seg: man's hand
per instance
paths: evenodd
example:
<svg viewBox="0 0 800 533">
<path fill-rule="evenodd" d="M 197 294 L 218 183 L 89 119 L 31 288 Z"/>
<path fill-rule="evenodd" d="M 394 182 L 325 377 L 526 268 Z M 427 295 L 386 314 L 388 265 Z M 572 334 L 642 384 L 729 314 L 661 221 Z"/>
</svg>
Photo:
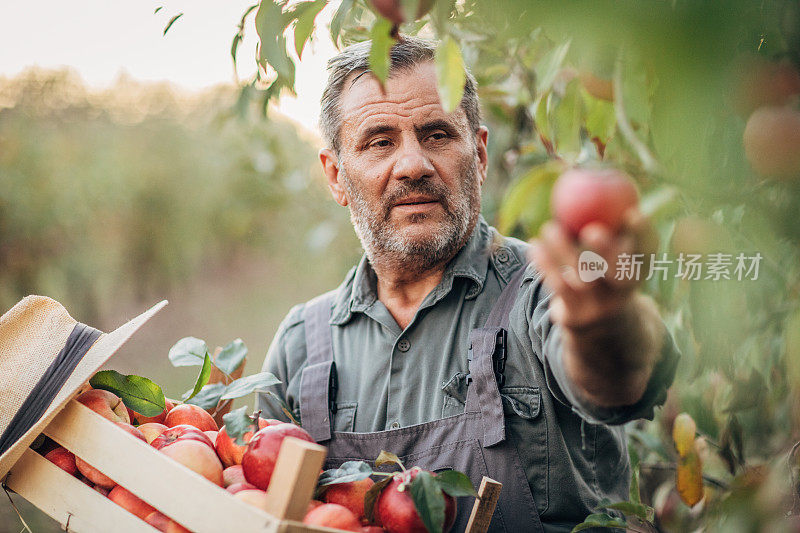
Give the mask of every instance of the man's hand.
<svg viewBox="0 0 800 533">
<path fill-rule="evenodd" d="M 615 279 L 618 259 L 622 254 L 649 253 L 655 250 L 655 234 L 645 217 L 635 208 L 626 212 L 624 227 L 614 235 L 603 224 L 591 223 L 582 229 L 576 242 L 557 222 L 546 222 L 538 239 L 531 242 L 530 258 L 543 274 L 545 283 L 553 293 L 550 305 L 552 321 L 560 325 L 564 333 L 564 363 L 567 374 L 578 392 L 597 405 L 605 407 L 634 404 L 642 397 L 660 351 L 665 330 L 653 301 L 635 291 L 641 280 L 634 278 Z M 578 257 L 583 250 L 591 250 L 603 258 L 609 266 L 605 276 L 590 282 L 583 282 L 578 275 Z M 647 274 L 645 264 L 641 273 Z"/>
</svg>

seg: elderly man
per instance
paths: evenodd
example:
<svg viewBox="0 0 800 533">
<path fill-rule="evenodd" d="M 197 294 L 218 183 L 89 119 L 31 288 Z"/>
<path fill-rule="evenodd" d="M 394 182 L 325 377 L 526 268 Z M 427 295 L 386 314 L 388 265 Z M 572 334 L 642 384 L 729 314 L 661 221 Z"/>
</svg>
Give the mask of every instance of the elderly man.
<svg viewBox="0 0 800 533">
<path fill-rule="evenodd" d="M 578 245 L 590 248 L 615 263 L 616 254 L 633 249 L 644 222 L 633 217 L 617 236 L 598 224 L 585 229 L 576 243 L 555 224 L 547 225 L 535 246 L 502 236 L 481 217 L 481 186 L 487 174 L 487 129 L 481 125 L 474 78 L 468 74 L 463 100 L 455 113 L 445 113 L 438 96 L 433 42 L 407 37 L 391 49 L 391 71 L 384 91 L 368 69 L 369 42 L 351 46 L 329 62 L 329 80 L 322 99 L 321 126 L 328 146 L 319 155 L 332 197 L 348 209 L 365 254 L 338 288 L 293 308 L 280 326 L 263 366 L 283 381 L 273 391 L 284 399 L 315 439 L 328 447 L 328 467 L 356 459 L 371 461 L 385 448 L 410 463 L 433 471 L 452 467 L 467 473 L 476 484 L 485 474 L 504 483 L 491 531 L 568 531 L 587 516 L 602 498 L 627 500 L 630 472 L 623 423 L 641 417 L 651 418 L 673 377 L 678 355 L 651 301 L 636 292 L 632 283 L 614 284 L 603 279 L 584 284 L 564 266 L 577 266 Z M 463 530 L 469 513 L 469 500 L 460 502 L 455 530 Z M 276 405 L 263 395 L 259 405 L 268 416 L 282 416 Z"/>
</svg>

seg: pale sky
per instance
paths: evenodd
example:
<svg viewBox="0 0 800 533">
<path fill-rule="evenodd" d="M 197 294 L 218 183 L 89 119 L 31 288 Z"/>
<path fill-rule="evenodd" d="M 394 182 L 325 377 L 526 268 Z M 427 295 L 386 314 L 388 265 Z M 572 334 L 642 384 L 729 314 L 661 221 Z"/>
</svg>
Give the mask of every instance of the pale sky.
<svg viewBox="0 0 800 533">
<path fill-rule="evenodd" d="M 89 87 L 103 88 L 111 84 L 121 71 L 136 79 L 146 81 L 169 81 L 185 89 L 193 90 L 233 81 L 230 45 L 241 15 L 255 0 L 85 0 L 66 2 L 62 0 L 37 0 L 33 2 L 3 0 L 0 10 L 0 76 L 11 77 L 31 66 L 54 68 L 68 66 L 76 70 Z M 325 79 L 325 62 L 336 52 L 326 30 L 318 33 L 315 43 L 307 45 L 297 72 L 297 98 L 283 97 L 278 105 L 279 111 L 296 120 L 306 128 L 316 133 L 319 102 Z M 256 37 L 252 12 L 245 30 L 245 38 L 238 51 L 239 74 L 242 79 L 249 77 L 255 70 L 254 60 Z M 322 11 L 317 21 L 328 21 L 339 1 L 334 1 Z M 170 18 L 181 12 L 185 13 L 163 37 L 162 32 Z M 164 7 L 154 15 L 157 6 Z"/>
</svg>

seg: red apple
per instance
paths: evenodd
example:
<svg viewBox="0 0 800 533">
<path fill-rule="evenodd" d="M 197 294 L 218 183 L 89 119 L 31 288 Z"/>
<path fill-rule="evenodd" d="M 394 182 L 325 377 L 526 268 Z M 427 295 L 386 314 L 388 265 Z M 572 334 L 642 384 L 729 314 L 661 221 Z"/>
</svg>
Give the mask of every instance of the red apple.
<svg viewBox="0 0 800 533">
<path fill-rule="evenodd" d="M 632 180 L 624 173 L 615 169 L 595 169 L 575 168 L 564 172 L 554 185 L 551 202 L 554 216 L 567 231 L 576 238 L 585 225 L 595 222 L 603 224 L 612 232 L 617 232 L 621 227 L 627 210 L 638 205 L 638 195 Z"/>
<path fill-rule="evenodd" d="M 385 531 L 384 529 L 378 526 L 374 526 L 370 525 L 371 526 L 362 526 L 361 530 L 361 533 L 384 533 Z"/>
<path fill-rule="evenodd" d="M 58 447 L 47 453 L 44 457 L 73 476 L 78 476 L 78 471 L 74 454 L 70 452 L 63 447 Z"/>
<path fill-rule="evenodd" d="M 213 449 L 213 444 L 208 437 L 204 433 L 193 426 L 184 424 L 171 427 L 162 433 L 151 442 L 151 445 L 157 449 L 161 449 L 177 441 L 190 440 L 194 440 L 202 443 Z"/>
<path fill-rule="evenodd" d="M 150 422 L 152 423 L 146 423 L 138 426 L 139 431 L 143 434 L 147 442 L 150 444 L 159 436 L 171 428 L 169 428 L 163 424 Z"/>
<path fill-rule="evenodd" d="M 262 509 L 266 509 L 266 503 L 268 499 L 265 491 L 254 489 L 247 490 L 242 490 L 235 493 L 234 496 L 239 499 L 249 504 Z"/>
<path fill-rule="evenodd" d="M 123 487 L 118 485 L 112 489 L 108 495 L 108 498 L 138 517 L 143 520 L 156 509 L 151 506 Z"/>
<path fill-rule="evenodd" d="M 248 444 L 242 460 L 242 466 L 247 481 L 262 490 L 266 490 L 276 463 L 280 447 L 285 437 L 289 436 L 310 442 L 314 442 L 310 435 L 303 429 L 291 423 L 280 423 L 282 424 L 271 425 L 257 431 Z"/>
<path fill-rule="evenodd" d="M 309 503 L 306 514 L 317 507 L 318 507 L 326 503 L 318 500 L 312 499 Z"/>
<path fill-rule="evenodd" d="M 77 397 L 78 401 L 112 422 L 119 422 L 130 423 L 130 419 L 128 415 L 126 407 L 120 398 L 108 391 L 97 389 L 92 389 L 83 393 Z"/>
<path fill-rule="evenodd" d="M 259 490 L 255 486 L 249 483 L 245 482 L 238 482 L 230 485 L 226 487 L 226 490 L 232 494 L 235 494 L 241 491 L 246 490 Z"/>
<path fill-rule="evenodd" d="M 743 139 L 746 157 L 755 171 L 762 176 L 788 180 L 800 177 L 800 110 L 788 107 L 764 107 L 757 109 L 749 118 L 744 132 Z"/>
<path fill-rule="evenodd" d="M 181 404 L 170 410 L 167 414 L 164 423 L 169 427 L 186 424 L 193 426 L 202 431 L 218 431 L 219 427 L 210 414 L 198 406 L 189 404 Z"/>
<path fill-rule="evenodd" d="M 165 515 L 157 511 L 154 511 L 148 515 L 145 519 L 146 522 L 160 531 L 166 533 L 191 533 L 191 531 L 169 518 Z"/>
<path fill-rule="evenodd" d="M 369 477 L 362 480 L 346 483 L 335 484 L 328 486 L 324 494 L 324 498 L 327 503 L 333 503 L 341 505 L 350 510 L 354 515 L 360 519 L 364 519 L 364 498 L 366 493 L 374 483 Z"/>
<path fill-rule="evenodd" d="M 110 489 L 102 487 L 101 486 L 92 484 L 92 488 L 99 493 L 106 497 L 108 497 L 109 493 L 110 493 Z"/>
<path fill-rule="evenodd" d="M 199 474 L 215 484 L 221 486 L 223 481 L 222 472 L 222 465 L 212 447 L 204 443 L 193 440 L 180 440 L 162 448 L 161 452 Z"/>
<path fill-rule="evenodd" d="M 76 466 L 80 473 L 84 476 L 91 482 L 98 486 L 108 489 L 113 489 L 117 484 L 117 483 L 94 467 L 87 463 L 79 457 L 76 457 Z"/>
<path fill-rule="evenodd" d="M 129 415 L 131 416 L 131 420 L 132 424 L 135 418 L 136 423 L 140 425 L 148 423 L 155 423 L 164 424 L 167 414 L 170 410 L 174 408 L 174 404 L 170 400 L 166 399 L 165 402 L 165 408 L 163 412 L 153 417 L 146 417 L 134 411 L 129 409 Z"/>
<path fill-rule="evenodd" d="M 380 523 L 384 529 L 390 533 L 423 533 L 427 531 L 415 508 L 408 489 L 397 491 L 401 484 L 407 484 L 417 476 L 421 469 L 416 467 L 407 471 L 395 474 L 391 482 L 382 490 L 375 503 L 375 511 L 376 521 Z M 456 504 L 454 498 L 442 492 L 445 502 L 445 519 L 443 531 L 448 532 L 455 522 Z"/>
<path fill-rule="evenodd" d="M 212 443 L 214 443 L 218 434 L 218 431 L 204 431 L 203 433 L 207 436 Z"/>
<path fill-rule="evenodd" d="M 117 422 L 116 425 L 140 440 L 147 442 L 146 438 L 142 432 L 137 428 L 132 425 L 127 423 Z"/>
<path fill-rule="evenodd" d="M 215 442 L 215 447 L 218 455 L 223 463 L 226 467 L 241 464 L 246 445 L 252 437 L 254 432 L 250 431 L 246 432 L 243 437 L 245 445 L 237 445 L 227 434 L 225 426 L 223 426 L 218 433 Z M 281 424 L 281 421 L 273 419 L 268 419 L 258 418 L 259 429 L 273 425 Z"/>
<path fill-rule="evenodd" d="M 377 13 L 395 24 L 402 24 L 406 19 L 406 15 L 400 0 L 369 0 Z M 415 20 L 422 18 L 433 6 L 435 0 L 420 0 L 417 10 Z"/>
<path fill-rule="evenodd" d="M 236 483 L 242 483 L 246 482 L 243 470 L 241 465 L 234 465 L 229 467 L 228 467 L 223 470 L 223 483 L 225 487 L 229 486 Z"/>
<path fill-rule="evenodd" d="M 337 504 L 327 503 L 316 507 L 307 513 L 302 523 L 314 526 L 320 526 L 355 532 L 361 532 L 362 527 L 358 518 L 349 510 L 345 507 Z"/>
</svg>

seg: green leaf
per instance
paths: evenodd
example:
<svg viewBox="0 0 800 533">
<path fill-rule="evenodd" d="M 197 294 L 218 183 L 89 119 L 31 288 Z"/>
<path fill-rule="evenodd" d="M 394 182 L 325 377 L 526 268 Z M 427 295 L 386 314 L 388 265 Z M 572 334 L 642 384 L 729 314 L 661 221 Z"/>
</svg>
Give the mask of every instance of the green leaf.
<svg viewBox="0 0 800 533">
<path fill-rule="evenodd" d="M 518 225 L 523 225 L 531 234 L 535 234 L 543 223 L 550 218 L 550 195 L 552 187 L 563 169 L 562 165 L 557 162 L 551 161 L 532 168 L 511 186 L 498 212 L 498 229 L 503 233 L 509 233 Z"/>
<path fill-rule="evenodd" d="M 183 13 L 179 13 L 171 18 L 168 22 L 166 26 L 163 31 L 163 35 L 165 36 L 174 23 L 182 16 L 183 16 Z"/>
<path fill-rule="evenodd" d="M 369 66 L 371 71 L 381 83 L 383 85 L 388 77 L 390 68 L 390 50 L 396 41 L 390 34 L 392 27 L 392 23 L 385 19 L 378 17 L 373 24 L 370 35 L 372 41 L 369 58 Z"/>
<path fill-rule="evenodd" d="M 279 379 L 269 372 L 262 372 L 235 380 L 226 387 L 225 391 L 221 397 L 221 400 L 232 399 L 240 397 L 251 393 L 257 390 L 281 383 Z"/>
<path fill-rule="evenodd" d="M 419 472 L 415 478 L 410 482 L 410 493 L 416 509 L 422 521 L 429 533 L 441 533 L 443 530 L 445 515 L 445 498 L 436 480 L 432 474 L 424 470 Z"/>
<path fill-rule="evenodd" d="M 206 355 L 208 354 L 208 349 L 205 341 L 192 337 L 186 337 L 181 339 L 169 350 L 168 357 L 174 367 L 186 366 L 204 365 Z"/>
<path fill-rule="evenodd" d="M 248 350 L 244 343 L 241 339 L 236 339 L 224 347 L 216 357 L 214 363 L 217 368 L 224 373 L 230 375 L 241 365 L 247 354 Z"/>
<path fill-rule="evenodd" d="M 343 24 L 353 6 L 354 6 L 355 0 L 343 0 L 332 18 L 330 25 L 330 31 L 331 39 L 335 44 L 339 42 L 339 38 Z"/>
<path fill-rule="evenodd" d="M 597 509 L 602 508 L 618 510 L 629 516 L 635 516 L 647 521 L 652 521 L 654 514 L 654 510 L 650 507 L 644 504 L 631 502 L 630 500 L 625 502 L 619 502 L 602 505 Z"/>
<path fill-rule="evenodd" d="M 614 135 L 616 128 L 616 117 L 614 108 L 612 103 L 592 97 L 583 90 L 583 103 L 586 109 L 585 127 L 588 133 L 591 138 L 598 138 L 601 142 L 606 143 Z"/>
<path fill-rule="evenodd" d="M 227 387 L 222 383 L 214 383 L 204 386 L 197 395 L 186 401 L 186 403 L 192 404 L 207 410 L 215 408 L 219 402 L 221 396 Z"/>
<path fill-rule="evenodd" d="M 609 515 L 605 513 L 589 514 L 584 521 L 573 528 L 571 533 L 574 533 L 595 527 L 626 529 L 627 527 L 627 521 Z"/>
<path fill-rule="evenodd" d="M 206 386 L 210 377 L 212 366 L 210 355 L 206 353 L 203 365 L 192 390 L 184 394 L 181 398 L 185 401 L 192 398 L 198 394 L 202 388 Z"/>
<path fill-rule="evenodd" d="M 567 42 L 553 49 L 549 52 L 539 61 L 534 70 L 536 75 L 537 84 L 536 88 L 537 94 L 542 94 L 549 91 L 562 65 L 570 46 L 570 41 Z"/>
<path fill-rule="evenodd" d="M 162 413 L 165 408 L 165 398 L 162 390 L 157 384 L 147 378 L 134 375 L 124 375 L 114 370 L 105 370 L 97 372 L 91 379 L 90 383 L 92 388 L 106 390 L 119 396 L 126 406 L 145 417 L 153 417 Z"/>
<path fill-rule="evenodd" d="M 393 476 L 388 476 L 374 483 L 366 493 L 364 499 L 364 510 L 365 516 L 370 523 L 374 522 L 374 508 L 376 500 L 384 488 L 393 480 Z"/>
<path fill-rule="evenodd" d="M 558 152 L 563 153 L 577 154 L 581 147 L 581 125 L 583 112 L 582 101 L 579 90 L 579 83 L 577 79 L 570 82 L 567 86 L 563 97 L 554 108 L 553 122 L 554 134 L 553 140 Z"/>
<path fill-rule="evenodd" d="M 278 404 L 281 410 L 287 417 L 290 421 L 296 425 L 300 426 L 301 424 L 300 415 L 294 415 L 286 402 L 280 397 L 271 391 L 265 391 L 266 397 Z"/>
<path fill-rule="evenodd" d="M 295 12 L 297 18 L 297 22 L 294 31 L 294 39 L 295 49 L 299 59 L 302 57 L 302 53 L 306 42 L 311 35 L 314 27 L 314 20 L 327 3 L 327 0 L 314 0 L 310 2 L 305 2 L 296 7 Z"/>
<path fill-rule="evenodd" d="M 477 497 L 478 495 L 469 477 L 465 474 L 461 472 L 453 470 L 446 470 L 437 474 L 435 478 L 441 489 L 443 491 L 453 497 L 470 496 Z"/>
<path fill-rule="evenodd" d="M 641 499 L 639 486 L 640 464 L 639 455 L 633 447 L 629 446 L 628 450 L 631 466 L 631 478 L 629 492 L 629 500 L 636 504 L 641 504 Z"/>
<path fill-rule="evenodd" d="M 553 134 L 549 116 L 550 104 L 553 98 L 552 93 L 548 92 L 549 93 L 539 93 L 534 103 L 534 109 L 533 113 L 535 126 L 539 134 L 546 139 L 552 140 Z"/>
<path fill-rule="evenodd" d="M 245 445 L 244 435 L 249 431 L 258 431 L 258 425 L 254 417 L 247 413 L 247 407 L 245 406 L 227 413 L 222 417 L 227 435 L 238 445 Z"/>
<path fill-rule="evenodd" d="M 294 85 L 295 68 L 286 51 L 286 45 L 283 33 L 287 21 L 282 12 L 282 7 L 273 1 L 269 0 L 263 0 L 260 4 L 255 17 L 256 30 L 259 37 L 258 54 L 258 63 L 267 63 L 274 68 L 277 72 L 286 82 L 290 86 Z"/>
<path fill-rule="evenodd" d="M 387 464 L 393 463 L 402 466 L 401 460 L 393 453 L 382 450 L 378 456 L 375 461 L 375 466 L 378 467 Z"/>
<path fill-rule="evenodd" d="M 463 59 L 459 44 L 448 34 L 439 44 L 435 53 L 435 59 L 438 81 L 438 91 L 444 110 L 448 113 L 453 112 L 459 105 L 463 96 L 464 86 L 466 78 Z"/>
<path fill-rule="evenodd" d="M 324 471 L 321 475 L 318 482 L 318 487 L 324 487 L 335 484 L 346 483 L 358 481 L 365 479 L 373 474 L 373 470 L 365 461 L 347 461 L 338 468 Z"/>
</svg>

